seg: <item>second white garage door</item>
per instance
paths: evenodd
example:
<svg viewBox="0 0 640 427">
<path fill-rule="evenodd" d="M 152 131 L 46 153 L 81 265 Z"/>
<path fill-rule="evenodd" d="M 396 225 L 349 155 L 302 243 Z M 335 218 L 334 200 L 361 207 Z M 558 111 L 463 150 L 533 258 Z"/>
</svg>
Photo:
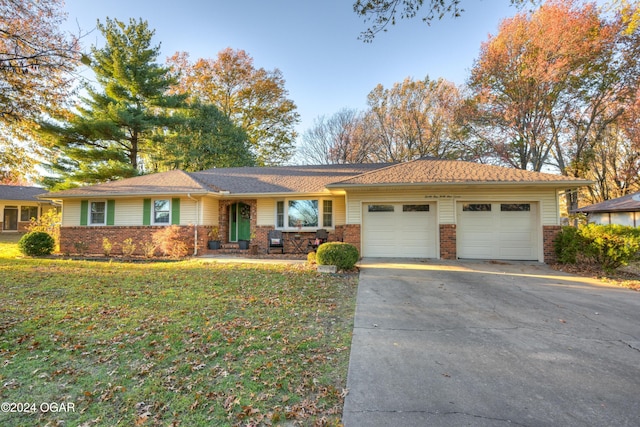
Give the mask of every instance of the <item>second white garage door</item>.
<svg viewBox="0 0 640 427">
<path fill-rule="evenodd" d="M 364 203 L 363 208 L 363 236 L 362 255 L 369 257 L 404 257 L 437 258 L 436 243 L 436 213 L 434 204 L 421 203 Z"/>
<path fill-rule="evenodd" d="M 513 203 L 509 202 L 493 203 L 483 202 L 457 204 L 458 227 L 457 232 L 457 254 L 459 258 L 476 259 L 533 260 L 538 260 L 537 203 Z"/>
</svg>

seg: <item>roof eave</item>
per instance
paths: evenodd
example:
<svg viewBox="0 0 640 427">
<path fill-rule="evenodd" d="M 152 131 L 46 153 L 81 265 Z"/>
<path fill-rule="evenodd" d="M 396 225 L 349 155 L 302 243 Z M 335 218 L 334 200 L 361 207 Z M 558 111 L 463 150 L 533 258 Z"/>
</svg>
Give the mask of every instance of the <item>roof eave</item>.
<svg viewBox="0 0 640 427">
<path fill-rule="evenodd" d="M 38 196 L 39 199 L 50 200 L 76 199 L 85 198 L 105 198 L 109 197 L 120 198 L 133 198 L 150 196 L 154 196 L 201 195 L 207 195 L 211 194 L 216 195 L 220 194 L 216 192 L 197 190 L 199 191 L 178 191 L 180 192 L 172 191 L 150 192 L 136 194 L 119 192 L 95 194 L 96 193 L 88 193 L 68 195 L 61 195 L 53 193 Z"/>
<path fill-rule="evenodd" d="M 440 182 L 399 183 L 387 183 L 365 184 L 352 184 L 336 183 L 327 185 L 327 189 L 371 188 L 394 187 L 404 187 L 449 186 L 537 186 L 541 186 L 557 188 L 574 188 L 592 185 L 593 181 L 580 180 L 576 181 L 570 181 L 481 181 Z"/>
</svg>

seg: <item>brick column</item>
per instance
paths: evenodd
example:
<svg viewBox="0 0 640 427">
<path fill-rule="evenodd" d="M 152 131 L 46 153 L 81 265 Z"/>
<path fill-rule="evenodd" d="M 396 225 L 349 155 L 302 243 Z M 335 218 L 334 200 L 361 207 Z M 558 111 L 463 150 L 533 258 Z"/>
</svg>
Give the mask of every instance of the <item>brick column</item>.
<svg viewBox="0 0 640 427">
<path fill-rule="evenodd" d="M 551 226 L 543 226 L 543 242 L 544 262 L 548 264 L 553 264 L 557 262 L 557 259 L 555 251 L 555 240 L 562 229 L 562 226 L 556 225 Z"/>
<path fill-rule="evenodd" d="M 456 224 L 439 224 L 440 234 L 440 258 L 442 259 L 453 260 L 457 259 L 457 243 Z"/>
<path fill-rule="evenodd" d="M 359 253 L 362 257 L 361 246 L 361 228 L 359 224 L 346 224 L 343 228 L 343 233 L 342 237 L 344 242 L 354 245 L 358 250 Z"/>
</svg>

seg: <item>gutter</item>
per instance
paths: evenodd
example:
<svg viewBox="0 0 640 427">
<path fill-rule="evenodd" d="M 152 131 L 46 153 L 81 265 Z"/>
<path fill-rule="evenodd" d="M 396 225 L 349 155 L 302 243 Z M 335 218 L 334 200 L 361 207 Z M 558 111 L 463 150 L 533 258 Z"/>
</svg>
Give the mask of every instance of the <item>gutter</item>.
<svg viewBox="0 0 640 427">
<path fill-rule="evenodd" d="M 388 187 L 419 187 L 460 186 L 511 186 L 515 185 L 522 186 L 543 186 L 561 188 L 592 185 L 595 181 L 583 180 L 569 181 L 482 181 L 438 182 L 397 183 L 356 184 L 328 184 L 325 188 L 332 189 L 346 189 L 369 188 L 374 189 Z"/>
</svg>

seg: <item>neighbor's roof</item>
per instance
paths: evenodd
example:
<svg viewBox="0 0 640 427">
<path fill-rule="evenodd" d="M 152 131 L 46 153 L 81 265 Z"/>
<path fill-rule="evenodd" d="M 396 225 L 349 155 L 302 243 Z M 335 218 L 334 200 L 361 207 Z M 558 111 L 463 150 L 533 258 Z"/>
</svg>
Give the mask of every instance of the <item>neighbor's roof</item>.
<svg viewBox="0 0 640 427">
<path fill-rule="evenodd" d="M 40 201 L 35 197 L 42 194 L 47 192 L 45 189 L 37 187 L 26 186 L 0 185 L 0 200 L 26 201 L 35 202 Z"/>
<path fill-rule="evenodd" d="M 606 212 L 627 212 L 640 211 L 640 192 L 618 198 L 613 199 L 576 209 L 575 212 L 589 213 Z"/>
<path fill-rule="evenodd" d="M 558 175 L 497 166 L 452 160 L 419 159 L 409 162 L 391 165 L 387 167 L 331 184 L 329 188 L 338 188 L 354 186 L 374 186 L 424 184 L 512 184 L 516 183 L 527 184 L 558 184 L 562 186 L 577 186 L 588 185 L 590 181 Z"/>
</svg>

